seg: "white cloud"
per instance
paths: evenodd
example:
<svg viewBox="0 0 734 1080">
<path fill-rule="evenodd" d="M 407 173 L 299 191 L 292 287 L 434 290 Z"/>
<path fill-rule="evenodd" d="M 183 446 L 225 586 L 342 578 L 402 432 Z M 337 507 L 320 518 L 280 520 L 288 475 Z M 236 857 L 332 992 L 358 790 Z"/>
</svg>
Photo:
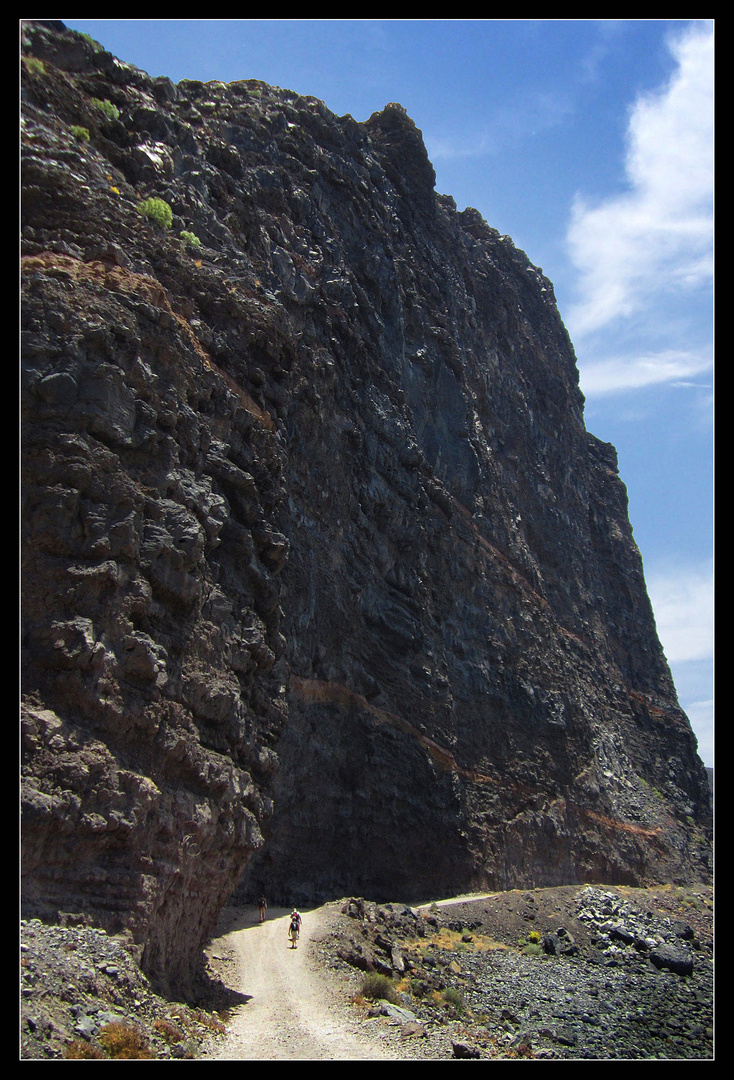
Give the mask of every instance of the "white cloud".
<svg viewBox="0 0 734 1080">
<path fill-rule="evenodd" d="M 667 86 L 638 99 L 630 113 L 626 161 L 627 191 L 592 205 L 580 194 L 575 200 L 567 236 L 568 249 L 579 274 L 580 299 L 571 309 L 567 319 L 573 338 L 599 330 L 613 320 L 627 318 L 646 308 L 653 298 L 683 292 L 710 282 L 712 274 L 713 164 L 713 31 L 711 25 L 696 23 L 669 45 L 677 67 Z"/>
<path fill-rule="evenodd" d="M 671 566 L 646 574 L 648 592 L 652 605 L 659 637 L 669 664 L 698 660 L 707 660 L 713 658 L 713 568 L 711 562 L 698 566 Z"/>
<path fill-rule="evenodd" d="M 582 364 L 580 371 L 580 385 L 585 396 L 590 397 L 630 389 L 637 389 L 661 383 L 677 382 L 709 370 L 712 366 L 711 357 L 696 352 L 670 349 L 656 354 L 629 357 L 623 356 Z"/>
<path fill-rule="evenodd" d="M 669 564 L 646 574 L 648 591 L 653 608 L 659 637 L 672 672 L 681 705 L 688 717 L 698 741 L 699 755 L 707 765 L 713 765 L 714 703 L 712 698 L 714 637 L 713 630 L 713 569 L 711 561 L 698 565 Z"/>
<path fill-rule="evenodd" d="M 699 755 L 706 765 L 713 766 L 714 760 L 714 703 L 712 699 L 687 702 L 681 700 L 681 705 L 689 719 L 692 728 L 697 738 Z"/>
<path fill-rule="evenodd" d="M 468 135 L 448 136 L 425 134 L 424 137 L 428 155 L 432 163 L 443 161 L 451 161 L 470 158 L 479 158 L 497 153 L 499 146 L 499 141 L 483 132 L 475 132 Z"/>
</svg>

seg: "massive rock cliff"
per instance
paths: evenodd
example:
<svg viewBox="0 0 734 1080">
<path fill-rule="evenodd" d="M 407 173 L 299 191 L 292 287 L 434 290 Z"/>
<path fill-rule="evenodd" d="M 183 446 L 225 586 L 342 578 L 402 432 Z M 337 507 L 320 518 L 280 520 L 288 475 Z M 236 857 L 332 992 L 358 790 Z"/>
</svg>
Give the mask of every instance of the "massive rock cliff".
<svg viewBox="0 0 734 1080">
<path fill-rule="evenodd" d="M 85 921 L 125 933 L 139 946 L 142 967 L 163 987 L 185 982 L 226 898 L 238 887 L 301 902 L 349 892 L 406 899 L 482 887 L 694 879 L 709 874 L 709 801 L 706 775 L 656 634 L 614 449 L 586 432 L 574 353 L 545 275 L 476 212 L 439 193 L 420 133 L 401 106 L 391 103 L 364 123 L 333 115 L 320 101 L 250 80 L 226 84 L 152 78 L 57 23 L 36 22 L 22 28 L 22 533 L 23 910 L 49 920 Z"/>
</svg>

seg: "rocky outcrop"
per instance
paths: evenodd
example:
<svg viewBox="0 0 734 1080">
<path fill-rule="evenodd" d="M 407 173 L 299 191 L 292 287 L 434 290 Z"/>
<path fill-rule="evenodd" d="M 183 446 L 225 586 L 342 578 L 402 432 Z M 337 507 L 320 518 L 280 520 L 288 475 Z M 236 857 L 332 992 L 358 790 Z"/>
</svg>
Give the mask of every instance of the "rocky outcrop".
<svg viewBox="0 0 734 1080">
<path fill-rule="evenodd" d="M 658 641 L 614 451 L 585 431 L 575 358 L 548 280 L 507 238 L 436 190 L 420 131 L 395 103 L 362 124 L 333 114 L 319 101 L 250 80 L 225 84 L 151 78 L 54 22 L 23 27 L 22 309 L 24 911 L 50 920 L 89 921 L 134 938 L 145 970 L 162 983 L 183 980 L 235 885 L 301 900 L 357 892 L 377 898 L 570 881 L 685 879 L 708 874 L 710 809 L 706 776 Z"/>
</svg>

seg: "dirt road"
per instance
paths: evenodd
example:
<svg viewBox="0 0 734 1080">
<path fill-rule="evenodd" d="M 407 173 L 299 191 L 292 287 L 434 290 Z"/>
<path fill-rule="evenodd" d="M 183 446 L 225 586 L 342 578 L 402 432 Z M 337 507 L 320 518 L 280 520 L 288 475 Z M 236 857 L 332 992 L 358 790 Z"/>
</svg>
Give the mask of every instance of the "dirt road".
<svg viewBox="0 0 734 1080">
<path fill-rule="evenodd" d="M 367 902 L 360 918 L 340 900 L 306 912 L 298 949 L 289 948 L 287 909 L 270 909 L 262 926 L 255 908 L 229 908 L 207 952 L 213 969 L 240 1002 L 232 1011 L 225 1031 L 202 1057 L 221 1060 L 348 1060 L 447 1059 L 464 1056 L 457 1048 L 470 1046 L 484 1057 L 517 1058 L 516 1040 L 523 1034 L 538 1058 L 609 1057 L 657 1057 L 707 1057 L 711 1056 L 712 934 L 712 896 L 710 886 L 613 887 L 611 896 L 622 905 L 625 925 L 638 926 L 691 953 L 695 971 L 684 979 L 651 963 L 637 948 L 598 936 L 609 917 L 602 909 L 606 887 L 574 885 L 460 896 L 422 906 L 449 911 L 437 918 L 426 912 L 428 952 L 411 950 L 412 924 L 405 914 L 390 914 L 390 936 L 407 946 L 414 981 L 431 986 L 439 962 L 442 982 L 472 1001 L 472 1008 L 455 1014 L 434 995 L 403 996 L 412 1021 L 404 1023 L 388 1010 L 356 1007 L 351 1003 L 362 987 L 362 975 L 356 968 L 332 960 L 344 950 L 365 955 L 384 949 L 376 940 L 386 929 L 386 914 Z M 531 927 L 540 934 L 557 927 L 574 945 L 573 962 L 563 956 L 531 957 L 517 947 Z M 470 938 L 461 937 L 461 946 L 450 937 L 450 926 L 472 927 Z"/>
<path fill-rule="evenodd" d="M 315 1060 L 389 1059 L 393 1055 L 380 1046 L 379 1034 L 373 1037 L 360 1030 L 360 1024 L 349 1016 L 349 1010 L 331 999 L 325 981 L 307 959 L 307 942 L 321 929 L 324 909 L 303 913 L 304 920 L 298 948 L 292 950 L 288 937 L 288 909 L 269 908 L 265 923 L 259 924 L 257 909 L 238 909 L 239 924 L 216 940 L 215 949 L 232 954 L 236 965 L 236 987 L 249 999 L 233 1013 L 225 1039 L 206 1056 L 213 1060 Z"/>
</svg>

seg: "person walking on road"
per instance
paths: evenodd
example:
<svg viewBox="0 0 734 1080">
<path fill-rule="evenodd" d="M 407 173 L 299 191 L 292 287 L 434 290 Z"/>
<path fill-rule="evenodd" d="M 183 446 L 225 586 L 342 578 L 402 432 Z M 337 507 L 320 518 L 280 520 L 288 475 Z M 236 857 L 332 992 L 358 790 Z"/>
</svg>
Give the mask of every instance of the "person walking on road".
<svg viewBox="0 0 734 1080">
<path fill-rule="evenodd" d="M 302 923 L 302 917 L 295 907 L 290 914 L 289 927 L 288 935 L 291 942 L 291 948 L 296 949 L 300 932 L 300 928 Z"/>
<path fill-rule="evenodd" d="M 263 896 L 261 896 L 258 902 L 259 912 L 259 920 L 262 924 L 265 920 L 267 905 L 266 898 Z"/>
</svg>

